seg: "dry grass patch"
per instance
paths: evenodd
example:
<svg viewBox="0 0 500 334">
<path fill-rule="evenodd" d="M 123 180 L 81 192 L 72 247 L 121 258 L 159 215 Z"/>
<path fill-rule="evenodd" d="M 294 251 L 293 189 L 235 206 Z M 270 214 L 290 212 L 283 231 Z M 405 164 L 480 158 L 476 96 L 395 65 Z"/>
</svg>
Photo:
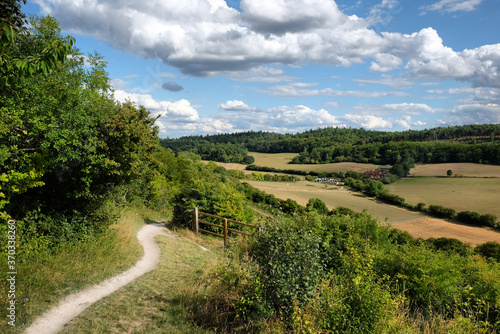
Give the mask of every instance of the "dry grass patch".
<svg viewBox="0 0 500 334">
<path fill-rule="evenodd" d="M 474 246 L 490 241 L 500 242 L 500 233 L 495 231 L 486 229 L 481 227 L 475 227 L 454 223 L 452 223 L 442 220 L 429 217 L 409 222 L 405 222 L 393 224 L 394 227 L 407 232 L 415 238 L 420 238 L 427 239 L 431 237 L 438 238 L 442 237 L 449 238 L 453 238 L 470 244 Z"/>
<path fill-rule="evenodd" d="M 260 153 L 252 152 L 248 154 L 255 158 L 255 165 L 262 166 L 271 167 L 279 169 L 288 169 L 299 170 L 309 172 L 313 171 L 316 172 L 325 172 L 329 173 L 338 172 L 346 172 L 350 170 L 358 172 L 363 172 L 368 169 L 375 169 L 380 167 L 379 165 L 348 162 L 325 164 L 289 164 L 290 161 L 299 154 L 291 153 Z"/>
</svg>

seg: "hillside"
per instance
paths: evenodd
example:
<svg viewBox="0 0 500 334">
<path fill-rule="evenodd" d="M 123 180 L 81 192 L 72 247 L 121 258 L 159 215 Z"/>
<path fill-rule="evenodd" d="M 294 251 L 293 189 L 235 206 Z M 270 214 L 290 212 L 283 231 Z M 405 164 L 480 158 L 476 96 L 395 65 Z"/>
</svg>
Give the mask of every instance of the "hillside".
<svg viewBox="0 0 500 334">
<path fill-rule="evenodd" d="M 282 134 L 259 132 L 252 132 L 206 136 L 192 136 L 175 139 L 161 139 L 161 145 L 176 152 L 191 151 L 201 155 L 203 159 L 224 162 L 252 163 L 252 159 L 248 157 L 246 151 L 266 153 L 295 153 L 299 154 L 291 163 L 327 163 L 344 161 L 380 164 L 396 164 L 403 159 L 413 163 L 430 163 L 467 162 L 500 164 L 500 124 L 485 124 L 435 128 L 428 130 L 410 130 L 402 132 L 393 132 L 371 131 L 362 129 L 324 128 L 297 134 Z"/>
</svg>

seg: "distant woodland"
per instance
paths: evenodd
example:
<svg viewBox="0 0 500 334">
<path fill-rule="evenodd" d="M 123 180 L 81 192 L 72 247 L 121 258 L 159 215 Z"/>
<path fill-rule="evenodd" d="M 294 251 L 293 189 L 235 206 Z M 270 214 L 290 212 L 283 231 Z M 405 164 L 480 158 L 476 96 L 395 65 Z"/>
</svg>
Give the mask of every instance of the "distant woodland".
<svg viewBox="0 0 500 334">
<path fill-rule="evenodd" d="M 204 160 L 250 164 L 254 162 L 248 151 L 267 153 L 298 153 L 291 163 L 304 164 L 315 164 L 350 161 L 355 162 L 393 165 L 398 164 L 464 162 L 491 164 L 500 164 L 500 124 L 484 124 L 434 128 L 427 130 L 411 130 L 400 132 L 389 132 L 329 127 L 296 134 L 282 134 L 266 132 L 249 132 L 203 136 L 189 136 L 176 139 L 161 139 L 161 145 L 176 152 L 189 151 L 199 154 Z"/>
</svg>

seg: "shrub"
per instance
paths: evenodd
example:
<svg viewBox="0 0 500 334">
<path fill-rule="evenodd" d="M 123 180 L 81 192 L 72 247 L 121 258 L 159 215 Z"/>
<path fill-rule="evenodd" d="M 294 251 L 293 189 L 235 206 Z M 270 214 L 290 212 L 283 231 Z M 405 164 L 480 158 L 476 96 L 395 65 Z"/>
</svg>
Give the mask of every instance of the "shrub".
<svg viewBox="0 0 500 334">
<path fill-rule="evenodd" d="M 454 218 L 455 214 L 455 210 L 438 205 L 430 205 L 429 208 L 429 212 L 434 216 L 440 218 Z"/>
<path fill-rule="evenodd" d="M 471 248 L 469 244 L 463 242 L 457 239 L 441 237 L 436 239 L 434 238 L 427 239 L 427 243 L 433 246 L 435 249 L 445 251 L 456 253 L 462 256 L 467 256 L 470 252 Z"/>
<path fill-rule="evenodd" d="M 400 245 L 410 244 L 414 242 L 415 240 L 408 232 L 399 230 L 397 229 L 391 229 L 389 235 L 389 239 L 394 243 Z"/>
<path fill-rule="evenodd" d="M 260 266 L 260 277 L 266 302 L 273 307 L 276 312 L 290 316 L 293 312 L 293 303 L 297 302 L 300 306 L 312 295 L 323 274 L 323 268 L 320 250 L 320 238 L 309 231 L 301 230 L 287 223 L 275 222 L 271 225 L 267 225 L 254 241 L 250 253 L 254 261 Z"/>
<path fill-rule="evenodd" d="M 479 220 L 483 226 L 486 226 L 495 227 L 497 219 L 498 218 L 494 215 L 490 214 L 483 214 L 485 215 L 481 215 Z"/>
<path fill-rule="evenodd" d="M 496 242 L 488 242 L 479 245 L 474 249 L 474 253 L 478 254 L 486 258 L 490 259 L 494 259 L 499 262 L 500 262 L 500 244 Z"/>
<path fill-rule="evenodd" d="M 397 205 L 404 205 L 405 201 L 404 198 L 394 194 L 392 194 L 385 190 L 379 192 L 376 197 L 377 198 L 387 203 Z"/>
<path fill-rule="evenodd" d="M 463 212 L 459 212 L 456 216 L 456 219 L 463 223 L 475 225 L 481 225 L 480 214 L 476 212 L 466 211 L 461 211 Z"/>
<path fill-rule="evenodd" d="M 349 216 L 353 217 L 358 215 L 358 213 L 351 209 L 346 207 L 340 206 L 338 206 L 330 211 L 329 214 L 331 216 Z"/>
<path fill-rule="evenodd" d="M 310 198 L 306 206 L 306 210 L 310 211 L 314 210 L 320 214 L 328 215 L 329 211 L 325 203 L 321 200 L 317 198 Z"/>
</svg>

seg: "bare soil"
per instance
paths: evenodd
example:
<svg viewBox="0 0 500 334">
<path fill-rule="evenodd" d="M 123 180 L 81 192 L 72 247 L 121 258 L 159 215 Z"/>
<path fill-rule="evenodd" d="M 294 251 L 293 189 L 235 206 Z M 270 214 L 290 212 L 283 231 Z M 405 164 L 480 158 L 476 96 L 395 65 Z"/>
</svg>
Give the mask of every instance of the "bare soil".
<svg viewBox="0 0 500 334">
<path fill-rule="evenodd" d="M 427 217 L 407 222 L 391 223 L 393 227 L 407 232 L 415 238 L 420 238 L 427 239 L 432 237 L 437 238 L 441 237 L 454 238 L 470 244 L 474 246 L 490 241 L 500 242 L 500 233 L 489 229 L 479 227 L 475 227 L 454 223 L 448 222 L 444 220 Z"/>
</svg>

